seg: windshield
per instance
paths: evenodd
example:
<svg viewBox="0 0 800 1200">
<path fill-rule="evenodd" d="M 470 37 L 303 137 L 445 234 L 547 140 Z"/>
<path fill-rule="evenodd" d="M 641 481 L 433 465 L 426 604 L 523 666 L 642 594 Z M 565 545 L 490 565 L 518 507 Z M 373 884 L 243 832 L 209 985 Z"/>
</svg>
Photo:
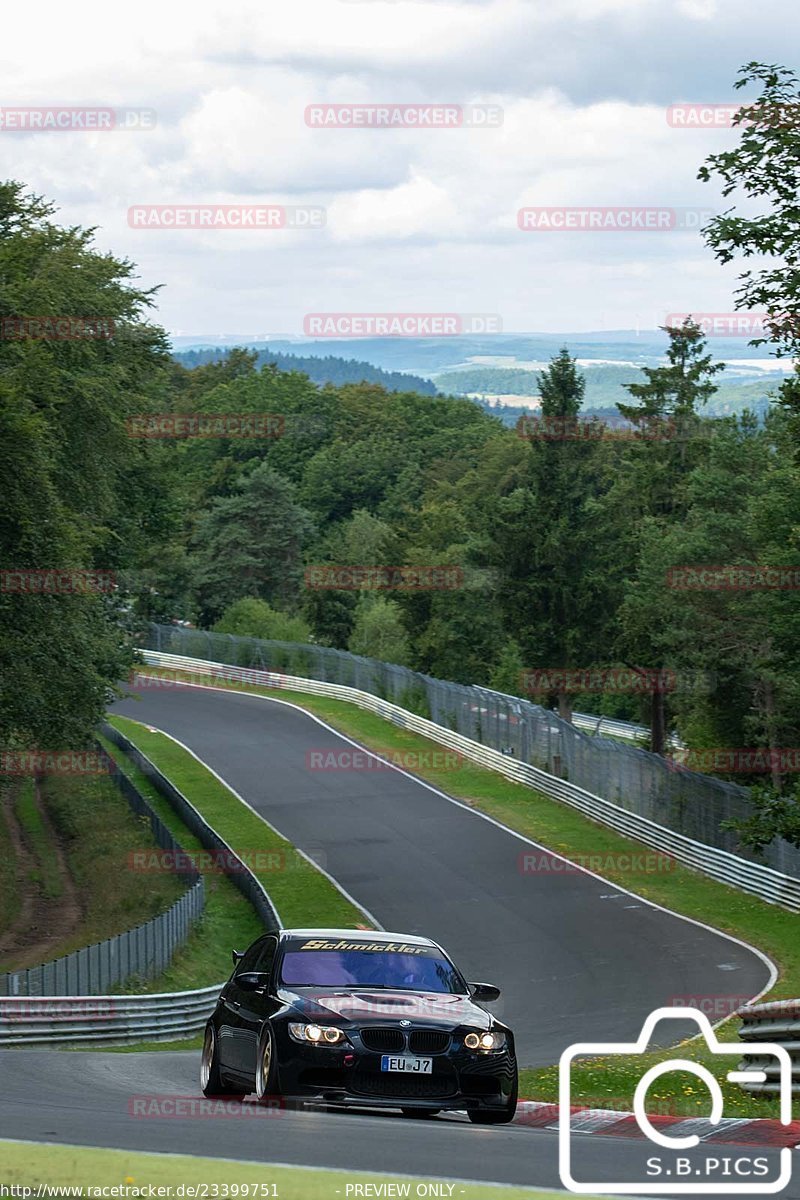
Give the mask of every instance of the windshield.
<svg viewBox="0 0 800 1200">
<path fill-rule="evenodd" d="M 347 950 L 343 951 L 289 950 L 284 957 L 281 969 L 281 982 L 287 986 L 360 986 L 374 988 L 410 989 L 431 992 L 464 994 L 467 990 L 463 980 L 452 964 L 438 952 L 431 954 L 408 954 L 382 951 Z"/>
</svg>

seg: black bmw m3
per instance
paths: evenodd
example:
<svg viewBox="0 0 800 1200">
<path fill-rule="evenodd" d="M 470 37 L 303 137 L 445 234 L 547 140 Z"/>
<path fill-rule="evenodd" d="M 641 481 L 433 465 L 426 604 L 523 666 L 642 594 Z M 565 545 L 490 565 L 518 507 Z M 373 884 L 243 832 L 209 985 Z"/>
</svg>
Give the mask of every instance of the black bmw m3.
<svg viewBox="0 0 800 1200">
<path fill-rule="evenodd" d="M 406 1115 L 423 1116 L 446 1110 L 466 1110 L 474 1124 L 502 1124 L 513 1119 L 517 1101 L 517 1072 L 513 1033 L 481 1005 L 499 998 L 499 989 L 489 984 L 467 983 L 440 946 L 426 938 L 400 934 L 324 929 L 294 929 L 260 937 L 244 954 L 234 952 L 234 970 L 205 1029 L 200 1081 L 205 1096 L 254 1093 L 261 1104 L 274 1104 L 278 1098 L 321 1101 L 351 1106 L 400 1108 Z"/>
</svg>

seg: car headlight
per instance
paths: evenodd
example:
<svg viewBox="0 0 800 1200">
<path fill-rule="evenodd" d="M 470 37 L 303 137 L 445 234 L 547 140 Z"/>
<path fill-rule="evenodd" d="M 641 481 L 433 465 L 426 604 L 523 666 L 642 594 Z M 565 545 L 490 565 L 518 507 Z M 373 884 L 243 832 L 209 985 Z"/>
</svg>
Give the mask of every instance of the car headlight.
<svg viewBox="0 0 800 1200">
<path fill-rule="evenodd" d="M 333 1026 L 324 1026 L 313 1023 L 306 1024 L 290 1022 L 288 1028 L 292 1038 L 299 1042 L 327 1046 L 341 1045 L 347 1041 L 345 1034 L 340 1028 Z"/>
<path fill-rule="evenodd" d="M 476 1032 L 471 1032 L 466 1035 L 464 1039 L 464 1045 L 471 1050 L 487 1052 L 500 1050 L 504 1048 L 506 1040 L 505 1033 L 498 1031 L 478 1033 Z"/>
</svg>

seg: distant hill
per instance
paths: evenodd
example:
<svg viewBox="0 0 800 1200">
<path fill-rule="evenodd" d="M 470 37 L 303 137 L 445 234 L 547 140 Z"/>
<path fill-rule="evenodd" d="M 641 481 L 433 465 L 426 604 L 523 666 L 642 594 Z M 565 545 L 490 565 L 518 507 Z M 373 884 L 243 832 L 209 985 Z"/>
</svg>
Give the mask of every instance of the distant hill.
<svg viewBox="0 0 800 1200">
<path fill-rule="evenodd" d="M 323 357 L 308 357 L 274 351 L 268 348 L 252 347 L 258 354 L 257 365 L 275 364 L 279 370 L 288 372 L 292 371 L 304 373 L 316 384 L 321 385 L 328 383 L 336 385 L 365 382 L 379 384 L 389 391 L 400 392 L 414 392 L 431 396 L 438 394 L 434 383 L 414 375 L 393 371 L 386 371 L 369 363 L 352 359 L 345 359 L 330 355 Z M 188 369 L 223 360 L 229 352 L 225 349 L 205 348 L 173 352 L 173 357 Z"/>
<path fill-rule="evenodd" d="M 514 406 L 511 396 L 539 395 L 538 372 L 517 368 L 476 366 L 439 373 L 433 377 L 441 393 L 457 395 L 476 394 L 495 397 L 509 396 L 508 414 L 502 414 L 487 401 L 477 401 L 508 423 L 513 423 L 524 409 Z M 740 413 L 745 407 L 762 414 L 768 404 L 767 394 L 775 391 L 783 378 L 777 373 L 765 372 L 763 381 L 727 379 L 724 373 L 716 379 L 718 390 L 711 399 L 705 411 L 710 415 Z M 630 402 L 630 396 L 623 384 L 644 381 L 643 373 L 635 367 L 617 365 L 583 366 L 579 369 L 586 379 L 584 410 L 614 409 L 618 402 Z"/>
</svg>

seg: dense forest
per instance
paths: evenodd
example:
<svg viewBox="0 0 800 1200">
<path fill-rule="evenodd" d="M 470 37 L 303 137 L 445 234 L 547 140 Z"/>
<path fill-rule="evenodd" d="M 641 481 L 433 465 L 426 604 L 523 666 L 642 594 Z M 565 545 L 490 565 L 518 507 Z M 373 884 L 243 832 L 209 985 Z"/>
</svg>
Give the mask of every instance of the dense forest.
<svg viewBox="0 0 800 1200">
<path fill-rule="evenodd" d="M 385 371 L 366 362 L 329 355 L 322 357 L 302 356 L 275 351 L 257 344 L 249 347 L 256 355 L 256 364 L 260 366 L 275 366 L 280 370 L 301 372 L 317 385 L 367 382 L 379 384 L 389 391 L 413 391 L 427 395 L 435 395 L 437 390 L 433 383 L 418 376 L 397 371 Z M 209 348 L 174 352 L 175 359 L 188 369 L 224 360 L 231 351 Z"/>
<path fill-rule="evenodd" d="M 146 319 L 155 297 L 133 285 L 134 264 L 95 249 L 92 232 L 57 225 L 51 205 L 12 182 L 0 186 L 0 314 L 92 314 L 101 319 L 84 337 L 26 336 L 14 322 L 0 342 L 0 464 L 5 492 L 0 528 L 3 573 L 79 570 L 114 572 L 116 588 L 57 594 L 0 587 L 0 746 L 83 745 L 103 710 L 109 684 L 125 676 L 139 621 L 184 619 L 202 627 L 330 645 L 404 664 L 444 679 L 482 683 L 519 695 L 524 671 L 621 667 L 665 671 L 706 682 L 648 696 L 576 693 L 562 683 L 534 697 L 569 714 L 573 705 L 649 721 L 657 751 L 671 725 L 694 747 L 797 747 L 800 734 L 800 591 L 798 585 L 730 584 L 732 567 L 800 569 L 799 375 L 789 376 L 778 401 L 761 420 L 751 413 L 709 418 L 720 371 L 696 325 L 663 331 L 667 365 L 645 369 L 618 409 L 631 428 L 622 436 L 598 421 L 579 427 L 586 381 L 566 347 L 540 372 L 541 421 L 511 429 L 467 399 L 390 390 L 376 383 L 319 384 L 242 349 L 191 368 L 173 358 L 164 332 Z M 747 281 L 745 300 L 776 312 L 771 338 L 777 350 L 797 355 L 795 277 L 767 268 Z M 447 586 L 376 586 L 374 569 L 359 586 L 318 586 L 322 567 L 450 568 Z M 709 170 L 746 180 L 780 150 L 782 131 L 753 125 L 743 136 L 761 147 L 710 159 Z M 717 257 L 766 249 L 760 222 L 725 217 L 707 235 Z M 762 188 L 775 208 L 774 227 L 797 239 L 797 212 L 768 174 Z M 192 436 L 192 415 L 220 416 L 214 435 Z M 723 584 L 697 585 L 697 567 L 727 570 Z M 771 781 L 777 795 L 794 796 L 792 779 L 776 771 Z M 250 415 L 255 436 L 240 436 L 243 416 Z"/>
</svg>

